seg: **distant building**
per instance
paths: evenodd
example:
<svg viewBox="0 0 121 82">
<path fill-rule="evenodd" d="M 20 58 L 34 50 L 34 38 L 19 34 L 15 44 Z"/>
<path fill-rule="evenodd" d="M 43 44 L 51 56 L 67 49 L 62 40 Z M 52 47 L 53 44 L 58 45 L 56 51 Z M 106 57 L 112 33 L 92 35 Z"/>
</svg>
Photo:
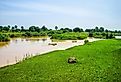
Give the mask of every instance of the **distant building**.
<svg viewBox="0 0 121 82">
<path fill-rule="evenodd" d="M 115 36 L 116 39 L 121 39 L 121 36 Z"/>
</svg>

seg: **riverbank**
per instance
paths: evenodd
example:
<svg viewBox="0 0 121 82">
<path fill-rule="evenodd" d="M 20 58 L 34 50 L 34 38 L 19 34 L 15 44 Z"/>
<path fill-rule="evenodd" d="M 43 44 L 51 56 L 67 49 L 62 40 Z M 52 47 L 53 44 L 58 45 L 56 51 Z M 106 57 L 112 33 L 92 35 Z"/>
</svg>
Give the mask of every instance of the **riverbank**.
<svg viewBox="0 0 121 82">
<path fill-rule="evenodd" d="M 3 68 L 0 69 L 0 81 L 3 82 L 11 82 L 16 81 L 21 82 L 19 81 L 28 82 L 38 81 L 51 82 L 69 82 L 67 81 L 76 82 L 111 82 L 115 81 L 116 82 L 120 82 L 121 80 L 120 75 L 121 77 L 121 61 L 120 63 L 121 57 L 120 55 L 121 51 L 121 41 L 119 40 L 100 40 L 102 41 L 98 41 L 87 44 L 86 45 L 78 46 L 61 51 L 56 51 L 44 54 L 45 55 L 40 55 L 36 56 L 24 61 L 14 65 Z M 71 56 L 75 57 L 77 59 L 77 63 L 73 64 L 69 64 L 67 61 L 70 56 L 71 58 Z"/>
<path fill-rule="evenodd" d="M 32 38 L 28 39 L 18 38 L 19 39 L 14 39 L 10 41 L 9 45 L 3 46 L 5 47 L 0 48 L 0 67 L 6 66 L 7 65 L 11 65 L 16 63 L 22 60 L 27 56 L 25 55 L 32 55 L 32 56 L 43 54 L 57 50 L 64 50 L 75 46 L 82 45 L 84 44 L 84 40 L 74 40 L 75 41 L 74 43 L 72 42 L 73 40 L 66 40 L 62 42 L 60 42 L 56 41 L 58 42 L 54 42 L 58 44 L 54 46 L 50 45 L 48 45 L 48 43 L 52 43 L 52 42 L 48 37 L 47 40 L 43 41 L 43 40 L 39 38 L 37 39 L 34 38 L 34 41 Z M 101 40 L 103 39 L 87 38 L 89 41 L 90 42 L 100 40 Z"/>
</svg>

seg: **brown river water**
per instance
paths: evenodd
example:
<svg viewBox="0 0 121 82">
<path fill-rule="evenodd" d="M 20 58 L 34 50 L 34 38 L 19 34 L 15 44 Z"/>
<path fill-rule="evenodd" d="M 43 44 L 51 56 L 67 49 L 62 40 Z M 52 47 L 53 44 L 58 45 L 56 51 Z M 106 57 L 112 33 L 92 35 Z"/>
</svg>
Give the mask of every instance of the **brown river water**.
<svg viewBox="0 0 121 82">
<path fill-rule="evenodd" d="M 34 55 L 32 56 L 45 53 L 50 52 L 56 50 L 64 50 L 71 47 L 79 45 L 83 45 L 84 44 L 84 40 L 76 40 L 78 41 L 73 43 L 72 40 L 68 40 L 61 42 L 53 42 L 58 44 L 54 46 L 52 45 L 47 45 L 50 43 L 54 43 L 48 38 L 45 39 L 41 38 L 33 38 L 35 39 L 28 38 L 24 39 L 20 38 L 15 38 L 17 39 L 11 39 L 11 41 L 6 43 L 0 43 L 0 67 L 6 66 L 7 65 L 14 64 L 23 59 L 23 57 L 24 59 L 26 55 Z M 90 42 L 98 40 L 101 40 L 99 39 L 88 39 Z"/>
</svg>

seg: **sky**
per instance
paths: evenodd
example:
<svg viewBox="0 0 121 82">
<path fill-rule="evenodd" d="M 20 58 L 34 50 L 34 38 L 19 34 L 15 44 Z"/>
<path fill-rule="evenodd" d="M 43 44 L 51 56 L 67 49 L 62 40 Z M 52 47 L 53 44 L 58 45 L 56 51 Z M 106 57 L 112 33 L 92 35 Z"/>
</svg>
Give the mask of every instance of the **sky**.
<svg viewBox="0 0 121 82">
<path fill-rule="evenodd" d="M 0 0 L 0 25 L 15 25 L 27 27 L 32 26 L 30 25 L 40 26 L 40 27 L 44 25 L 52 29 L 56 26 L 60 27 L 58 28 L 65 27 L 73 28 L 75 27 L 79 27 L 84 29 L 89 28 L 95 28 L 96 26 L 101 27 L 105 27 L 106 29 L 117 30 L 121 30 L 121 0 Z"/>
</svg>

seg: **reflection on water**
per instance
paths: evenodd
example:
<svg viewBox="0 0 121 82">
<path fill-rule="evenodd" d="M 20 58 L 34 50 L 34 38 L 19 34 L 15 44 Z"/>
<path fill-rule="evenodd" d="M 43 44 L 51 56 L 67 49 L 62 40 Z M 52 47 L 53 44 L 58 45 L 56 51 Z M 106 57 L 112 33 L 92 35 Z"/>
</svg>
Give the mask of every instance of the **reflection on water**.
<svg viewBox="0 0 121 82">
<path fill-rule="evenodd" d="M 0 42 L 0 48 L 3 47 L 8 46 L 10 42 Z"/>
<path fill-rule="evenodd" d="M 47 38 L 15 38 L 17 39 L 12 39 L 12 41 L 17 42 L 21 41 L 21 42 L 25 41 L 29 41 L 33 42 L 38 41 L 43 41 L 43 42 L 47 40 Z"/>
</svg>

